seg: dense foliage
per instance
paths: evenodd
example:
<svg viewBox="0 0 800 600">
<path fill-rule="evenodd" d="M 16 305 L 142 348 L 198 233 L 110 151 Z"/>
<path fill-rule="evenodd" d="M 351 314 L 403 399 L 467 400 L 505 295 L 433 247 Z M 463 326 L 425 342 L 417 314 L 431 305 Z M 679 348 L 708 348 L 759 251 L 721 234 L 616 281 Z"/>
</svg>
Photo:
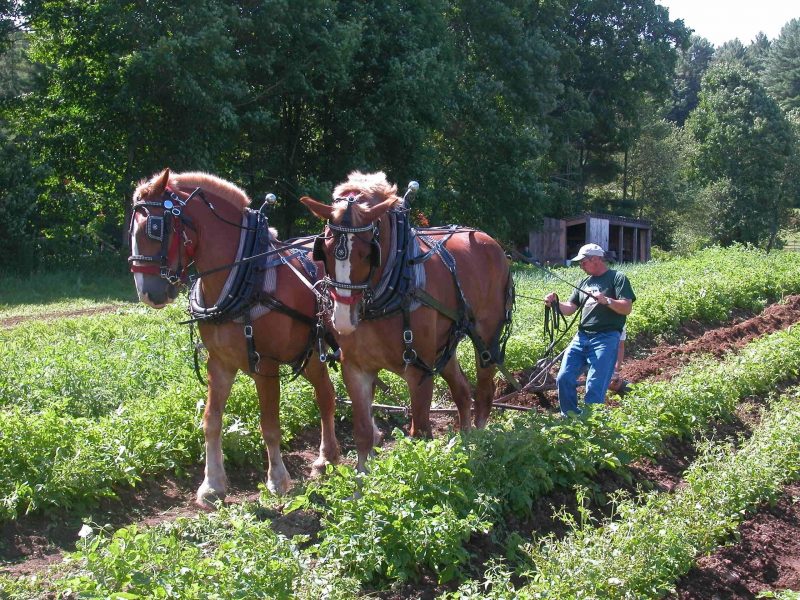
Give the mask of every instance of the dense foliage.
<svg viewBox="0 0 800 600">
<path fill-rule="evenodd" d="M 16 75 L 35 65 L 38 76 L 16 86 L 1 85 L 0 147 L 13 147 L 17 163 L 0 168 L 0 188 L 29 210 L 13 212 L 20 224 L 0 222 L 2 237 L 44 266 L 78 253 L 91 254 L 123 246 L 123 224 L 133 182 L 168 165 L 175 170 L 206 169 L 242 184 L 255 198 L 273 190 L 283 199 L 274 223 L 286 237 L 309 227 L 295 199 L 307 192 L 322 197 L 352 169 L 384 170 L 401 185 L 413 178 L 423 183 L 418 206 L 434 222 L 456 221 L 480 226 L 509 242 L 525 238 L 543 215 L 580 211 L 586 186 L 615 177 L 612 154 L 629 147 L 639 128 L 637 107 L 645 98 L 666 99 L 679 47 L 687 40 L 687 30 L 653 0 L 641 2 L 578 0 L 569 4 L 528 0 L 463 0 L 360 2 L 337 0 L 246 2 L 165 2 L 30 0 L 0 4 L 0 13 L 18 23 L 22 38 L 9 31 L 3 40 L 17 52 L 9 72 Z M 0 269 L 20 267 L 3 257 Z"/>
<path fill-rule="evenodd" d="M 759 33 L 749 45 L 734 39 L 716 49 L 653 0 L 632 3 L 621 0 L 388 0 L 380 3 L 333 0 L 246 2 L 215 0 L 164 2 L 53 0 L 0 1 L 0 270 L 30 271 L 124 250 L 126 215 L 134 182 L 167 166 L 175 170 L 207 170 L 243 185 L 258 202 L 265 192 L 276 192 L 282 201 L 272 220 L 285 238 L 315 228 L 295 199 L 306 193 L 322 198 L 353 169 L 383 170 L 400 185 L 413 178 L 423 183 L 416 205 L 432 224 L 455 222 L 481 227 L 508 244 L 521 242 L 549 216 L 566 216 L 590 210 L 651 219 L 655 244 L 687 251 L 711 244 L 752 243 L 768 249 L 782 244 L 789 217 L 786 207 L 800 206 L 798 129 L 785 126 L 784 120 L 797 122 L 800 19 L 789 21 L 774 41 Z M 721 93 L 720 69 L 736 69 L 752 100 Z M 711 158 L 711 144 L 719 156 L 741 157 L 742 171 L 731 175 Z M 739 120 L 735 130 L 710 140 L 703 130 Z M 720 213 L 712 228 L 700 217 Z"/>
<path fill-rule="evenodd" d="M 696 144 L 691 160 L 691 177 L 703 192 L 708 217 L 702 222 L 714 239 L 729 244 L 737 240 L 769 248 L 773 246 L 781 223 L 786 221 L 786 212 L 791 205 L 788 198 L 780 193 L 788 161 L 793 156 L 795 140 L 787 119 L 757 79 L 735 63 L 723 63 L 708 70 L 704 78 L 699 105 L 687 121 L 687 126 Z"/>
<path fill-rule="evenodd" d="M 736 64 L 757 80 L 789 119 L 798 102 L 798 19 L 789 22 L 775 41 L 759 34 L 749 46 L 735 39 L 717 49 L 690 31 L 654 1 L 590 0 L 461 0 L 362 2 L 327 0 L 232 3 L 225 0 L 85 3 L 72 0 L 18 0 L 0 3 L 0 270 L 25 272 L 125 250 L 124 225 L 134 182 L 167 166 L 177 171 L 205 169 L 241 184 L 258 202 L 265 192 L 276 192 L 282 200 L 273 220 L 285 238 L 315 228 L 295 200 L 304 193 L 323 198 L 353 169 L 382 170 L 401 185 L 412 178 L 423 182 L 417 206 L 433 225 L 451 222 L 477 225 L 510 244 L 520 242 L 548 216 L 565 216 L 585 211 L 610 212 L 652 220 L 655 244 L 687 251 L 711 243 L 752 242 L 767 248 L 779 244 L 789 214 L 782 208 L 799 204 L 798 172 L 779 167 L 798 163 L 798 130 L 788 128 L 779 143 L 773 135 L 756 135 L 746 148 L 769 167 L 759 176 L 743 175 L 735 182 L 708 163 L 688 165 L 707 145 L 702 136 L 684 135 L 683 126 L 705 96 L 703 119 L 722 121 L 741 118 L 729 105 L 710 101 L 720 93 L 718 76 L 702 80 L 709 67 Z M 719 138 L 717 152 L 735 155 L 742 146 L 737 135 Z M 723 216 L 717 229 L 697 224 L 710 203 Z M 780 124 L 772 107 L 767 122 Z"/>
</svg>

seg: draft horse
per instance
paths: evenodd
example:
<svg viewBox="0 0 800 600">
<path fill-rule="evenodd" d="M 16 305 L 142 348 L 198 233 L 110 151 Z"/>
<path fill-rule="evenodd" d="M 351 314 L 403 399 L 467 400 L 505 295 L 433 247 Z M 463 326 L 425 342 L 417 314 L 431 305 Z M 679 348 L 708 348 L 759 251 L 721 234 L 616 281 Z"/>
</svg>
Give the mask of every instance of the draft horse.
<svg viewBox="0 0 800 600">
<path fill-rule="evenodd" d="M 330 317 L 341 352 L 343 379 L 353 405 L 354 434 L 358 455 L 358 469 L 364 472 L 366 460 L 378 438 L 371 411 L 378 373 L 383 368 L 399 374 L 407 383 L 411 399 L 411 435 L 430 436 L 429 415 L 433 390 L 433 374 L 440 373 L 447 383 L 458 412 L 458 426 L 463 430 L 470 429 L 472 404 L 470 386 L 454 354 L 459 341 L 467 335 L 475 344 L 477 369 L 474 415 L 475 427 L 484 427 L 490 415 L 496 366 L 502 364 L 505 345 L 509 333 L 514 296 L 509 263 L 501 246 L 483 231 L 459 227 L 413 229 L 408 222 L 408 207 L 382 172 L 367 174 L 356 171 L 334 189 L 332 206 L 304 196 L 300 200 L 314 215 L 327 221 L 324 233 L 315 242 L 314 258 L 324 262 L 327 273 L 323 288 L 330 294 Z"/>
<path fill-rule="evenodd" d="M 167 169 L 150 179 L 140 182 L 133 196 L 130 228 L 131 254 L 129 261 L 140 301 L 159 310 L 176 299 L 190 262 L 199 273 L 190 291 L 190 314 L 198 323 L 200 336 L 207 351 L 208 394 L 203 419 L 206 458 L 204 479 L 197 492 L 196 502 L 205 507 L 226 496 L 226 483 L 221 439 L 222 417 L 237 371 L 243 371 L 254 379 L 260 406 L 260 425 L 268 456 L 267 487 L 274 493 L 283 494 L 290 488 L 290 478 L 280 454 L 279 399 L 280 393 L 279 364 L 292 364 L 312 383 L 321 415 L 321 440 L 319 456 L 311 470 L 318 474 L 328 463 L 338 463 L 340 452 L 334 429 L 335 395 L 325 364 L 313 358 L 312 332 L 317 311 L 316 297 L 301 279 L 317 267 L 307 256 L 310 248 L 283 249 L 261 211 L 250 210 L 248 196 L 236 186 L 210 174 L 195 172 L 176 174 Z M 250 261 L 244 259 L 261 254 L 265 257 Z"/>
</svg>

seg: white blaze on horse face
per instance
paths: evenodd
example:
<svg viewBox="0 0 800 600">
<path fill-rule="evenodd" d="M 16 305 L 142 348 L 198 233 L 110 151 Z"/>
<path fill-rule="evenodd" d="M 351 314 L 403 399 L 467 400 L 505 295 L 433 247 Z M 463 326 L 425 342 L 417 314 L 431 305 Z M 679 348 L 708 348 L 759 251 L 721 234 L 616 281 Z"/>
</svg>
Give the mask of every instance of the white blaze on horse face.
<svg viewBox="0 0 800 600">
<path fill-rule="evenodd" d="M 155 303 L 144 289 L 145 285 L 145 273 L 133 272 L 138 297 L 141 302 L 153 308 L 159 309 L 164 307 L 173 300 L 170 299 L 161 304 Z M 138 247 L 137 239 L 137 235 L 139 231 L 139 224 L 134 215 L 133 217 L 134 221 L 131 233 L 131 245 L 132 255 L 137 255 L 141 254 Z"/>
<path fill-rule="evenodd" d="M 334 307 L 332 321 L 334 327 L 336 331 L 343 335 L 347 335 L 351 333 L 355 330 L 356 325 L 353 320 L 351 309 L 352 305 L 340 303 L 334 298 Z M 345 283 L 351 283 L 351 267 L 350 258 L 352 254 L 353 238 L 353 234 L 347 234 L 348 260 L 342 260 L 335 259 L 335 272 L 336 280 Z M 350 297 L 353 290 L 341 289 L 336 293 L 343 297 Z"/>
<path fill-rule="evenodd" d="M 151 306 L 153 305 L 149 298 L 142 291 L 144 283 L 144 273 L 133 273 L 138 296 L 140 301 Z M 135 213 L 132 217 L 133 221 L 133 227 L 131 233 L 131 239 L 132 255 L 139 255 L 140 253 L 138 248 L 137 237 L 139 227 Z"/>
</svg>

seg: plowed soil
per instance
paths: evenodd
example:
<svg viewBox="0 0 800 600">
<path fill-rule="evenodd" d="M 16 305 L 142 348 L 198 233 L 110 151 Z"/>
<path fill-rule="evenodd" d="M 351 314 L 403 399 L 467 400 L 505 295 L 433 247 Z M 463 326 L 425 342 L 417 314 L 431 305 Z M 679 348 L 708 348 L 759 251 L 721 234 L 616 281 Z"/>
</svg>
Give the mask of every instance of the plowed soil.
<svg viewBox="0 0 800 600">
<path fill-rule="evenodd" d="M 789 485 L 775 506 L 766 506 L 743 524 L 731 544 L 698 561 L 696 568 L 680 581 L 674 598 L 727 600 L 755 598 L 758 593 L 783 589 L 800 590 L 800 485 Z M 107 501 L 88 513 L 73 511 L 23 517 L 15 522 L 0 524 L 0 572 L 15 575 L 41 571 L 49 564 L 60 560 L 63 552 L 73 549 L 83 518 L 117 527 L 131 522 L 153 524 L 183 515 L 196 514 L 198 510 L 192 502 L 195 489 L 203 477 L 199 467 L 182 478 L 167 476 L 143 483 L 138 488 L 118 489 L 119 499 Z M 742 347 L 752 340 L 800 322 L 800 296 L 791 296 L 755 315 L 738 313 L 724 326 L 712 327 L 690 322 L 668 341 L 639 339 L 629 344 L 621 375 L 626 381 L 668 380 L 698 353 L 707 353 L 718 357 Z M 692 445 L 674 442 L 665 457 L 656 462 L 642 461 L 633 466 L 634 486 L 604 475 L 599 484 L 602 489 L 632 488 L 637 484 L 668 491 L 680 484 L 682 472 L 693 460 Z M 551 519 L 552 505 L 575 503 L 573 496 L 555 493 L 539 501 L 533 518 L 508 526 L 523 533 L 559 533 L 560 525 Z M 287 467 L 296 479 L 306 479 L 318 442 L 318 431 L 309 431 L 298 438 L 284 457 Z M 231 481 L 229 503 L 256 497 L 256 485 L 262 475 L 256 471 L 228 468 Z M 405 586 L 389 594 L 377 592 L 374 596 L 386 598 L 434 598 L 445 588 L 423 582 L 410 586 Z M 521 394 L 513 400 L 514 404 L 541 410 L 553 410 L 558 404 L 552 391 L 538 394 Z M 488 538 L 474 537 L 469 545 L 477 575 L 483 559 L 498 550 Z M 274 526 L 285 533 L 312 532 L 318 525 L 313 518 L 297 523 L 287 518 L 277 518 Z M 735 425 L 724 425 L 746 432 L 754 419 L 751 405 L 743 405 Z M 345 452 L 353 447 L 345 421 L 340 421 L 342 429 L 339 435 Z M 444 413 L 436 417 L 437 430 L 452 426 L 452 415 Z M 395 417 L 383 423 L 387 430 L 398 423 Z"/>
</svg>

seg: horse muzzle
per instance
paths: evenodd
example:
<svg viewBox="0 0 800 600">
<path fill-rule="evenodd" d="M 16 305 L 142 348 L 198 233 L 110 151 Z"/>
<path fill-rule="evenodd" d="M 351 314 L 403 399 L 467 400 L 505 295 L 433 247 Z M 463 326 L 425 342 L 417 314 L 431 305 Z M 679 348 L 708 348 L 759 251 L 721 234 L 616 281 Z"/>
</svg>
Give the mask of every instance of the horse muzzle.
<svg viewBox="0 0 800 600">
<path fill-rule="evenodd" d="M 331 296 L 334 301 L 333 310 L 331 314 L 331 322 L 335 330 L 341 335 L 348 335 L 354 333 L 359 321 L 359 304 L 363 296 L 363 292 L 353 292 L 351 296 L 344 296 L 331 289 L 330 292 Z"/>
<path fill-rule="evenodd" d="M 139 273 L 134 272 L 134 278 L 138 296 L 141 302 L 156 309 L 162 308 L 173 302 L 178 296 L 178 286 L 160 277 L 149 276 Z"/>
</svg>

